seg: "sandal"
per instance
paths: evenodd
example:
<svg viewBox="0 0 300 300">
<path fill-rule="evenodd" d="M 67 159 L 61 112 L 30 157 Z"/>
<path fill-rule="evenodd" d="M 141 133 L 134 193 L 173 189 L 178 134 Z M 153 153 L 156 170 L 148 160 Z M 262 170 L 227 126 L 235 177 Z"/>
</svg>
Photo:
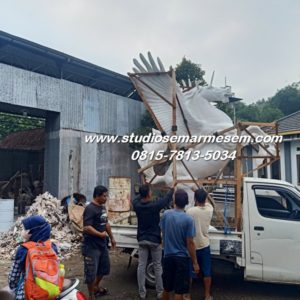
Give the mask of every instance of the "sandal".
<svg viewBox="0 0 300 300">
<path fill-rule="evenodd" d="M 94 291 L 94 296 L 97 297 L 99 297 L 104 296 L 109 294 L 109 292 L 107 288 L 99 287 L 97 291 L 95 293 Z"/>
</svg>

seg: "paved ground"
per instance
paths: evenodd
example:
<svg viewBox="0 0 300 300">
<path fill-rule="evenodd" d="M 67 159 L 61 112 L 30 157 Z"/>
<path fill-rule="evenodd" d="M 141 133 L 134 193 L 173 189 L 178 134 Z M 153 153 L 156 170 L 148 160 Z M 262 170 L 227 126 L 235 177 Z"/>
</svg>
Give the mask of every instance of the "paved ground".
<svg viewBox="0 0 300 300">
<path fill-rule="evenodd" d="M 300 287 L 295 286 L 279 285 L 245 282 L 243 280 L 242 274 L 237 272 L 233 273 L 225 267 L 223 263 L 214 264 L 213 291 L 214 300 L 271 300 L 277 300 L 300 299 Z M 102 297 L 103 300 L 124 299 L 133 300 L 138 299 L 137 294 L 136 272 L 137 260 L 134 260 L 131 268 L 127 271 L 128 254 L 111 253 L 112 271 L 110 276 L 104 280 L 103 285 L 111 291 L 111 296 Z M 78 277 L 81 281 L 80 290 L 87 294 L 86 286 L 83 283 L 83 268 L 81 255 L 77 255 L 65 262 L 66 274 L 70 277 Z M 6 282 L 10 263 L 8 262 L 0 262 L 0 287 L 4 286 Z M 192 289 L 192 299 L 202 299 L 202 287 L 200 282 L 194 282 Z M 148 300 L 156 299 L 154 290 L 148 288 Z"/>
</svg>

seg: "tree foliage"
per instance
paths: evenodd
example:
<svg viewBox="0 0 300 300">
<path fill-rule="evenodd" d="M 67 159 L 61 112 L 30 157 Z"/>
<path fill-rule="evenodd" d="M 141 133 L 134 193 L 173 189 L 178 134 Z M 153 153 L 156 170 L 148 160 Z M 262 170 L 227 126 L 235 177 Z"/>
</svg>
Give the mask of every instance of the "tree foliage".
<svg viewBox="0 0 300 300">
<path fill-rule="evenodd" d="M 274 96 L 269 98 L 266 100 L 263 99 L 251 104 L 247 105 L 243 103 L 236 103 L 236 115 L 237 119 L 244 121 L 265 122 L 272 122 L 277 120 L 283 117 L 300 110 L 300 83 L 294 83 L 277 91 L 277 92 Z M 227 113 L 223 106 L 219 108 Z"/>
<path fill-rule="evenodd" d="M 192 86 L 195 86 L 196 79 L 199 83 L 199 85 L 205 85 L 206 83 L 203 77 L 205 75 L 205 71 L 201 69 L 201 65 L 199 64 L 194 63 L 190 60 L 186 59 L 186 57 L 183 57 L 181 62 L 177 65 L 175 70 L 176 72 L 176 80 L 180 85 L 183 79 L 186 83 L 190 79 Z"/>
<path fill-rule="evenodd" d="M 270 104 L 280 110 L 284 115 L 288 115 L 292 113 L 300 110 L 300 83 L 294 83 L 290 85 L 289 85 L 284 88 L 279 90 L 271 99 L 270 97 Z"/>
</svg>

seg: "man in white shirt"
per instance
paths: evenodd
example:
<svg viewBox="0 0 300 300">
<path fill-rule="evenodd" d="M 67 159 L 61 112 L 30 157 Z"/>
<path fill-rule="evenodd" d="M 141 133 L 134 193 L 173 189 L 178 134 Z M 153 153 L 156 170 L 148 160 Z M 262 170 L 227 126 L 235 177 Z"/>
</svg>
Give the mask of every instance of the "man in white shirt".
<svg viewBox="0 0 300 300">
<path fill-rule="evenodd" d="M 194 219 L 196 231 L 196 238 L 195 236 L 194 241 L 196 248 L 196 253 L 199 266 L 203 276 L 205 297 L 205 300 L 211 300 L 212 298 L 210 293 L 211 285 L 211 259 L 209 237 L 208 232 L 213 213 L 213 208 L 211 204 L 207 201 L 207 192 L 203 189 L 199 189 L 195 191 L 195 206 L 187 210 L 187 214 L 189 214 Z"/>
</svg>

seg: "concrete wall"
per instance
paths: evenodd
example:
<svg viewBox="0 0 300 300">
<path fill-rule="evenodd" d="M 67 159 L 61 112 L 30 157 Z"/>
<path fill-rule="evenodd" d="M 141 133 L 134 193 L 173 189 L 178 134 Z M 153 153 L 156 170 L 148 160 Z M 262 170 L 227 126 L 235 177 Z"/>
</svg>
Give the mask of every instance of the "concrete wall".
<svg viewBox="0 0 300 300">
<path fill-rule="evenodd" d="M 46 130 L 45 169 L 45 180 L 44 187 L 55 195 L 61 197 L 72 191 L 78 191 L 86 194 L 90 197 L 95 184 L 107 184 L 108 180 L 107 176 L 132 176 L 137 181 L 137 165 L 130 160 L 130 150 L 127 145 L 98 144 L 86 144 L 83 137 L 90 133 L 116 135 L 123 135 L 131 132 L 140 125 L 140 119 L 145 109 L 143 103 L 141 102 L 106 92 L 97 90 L 64 80 L 57 79 L 43 75 L 27 71 L 0 63 L 0 112 L 2 104 L 8 104 L 25 109 L 39 111 L 46 116 Z"/>
</svg>

